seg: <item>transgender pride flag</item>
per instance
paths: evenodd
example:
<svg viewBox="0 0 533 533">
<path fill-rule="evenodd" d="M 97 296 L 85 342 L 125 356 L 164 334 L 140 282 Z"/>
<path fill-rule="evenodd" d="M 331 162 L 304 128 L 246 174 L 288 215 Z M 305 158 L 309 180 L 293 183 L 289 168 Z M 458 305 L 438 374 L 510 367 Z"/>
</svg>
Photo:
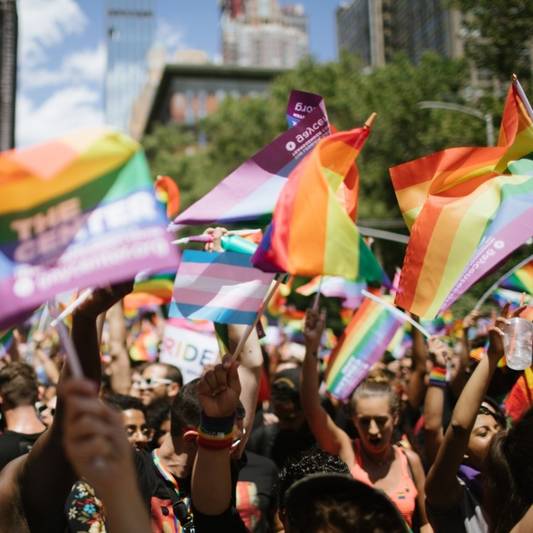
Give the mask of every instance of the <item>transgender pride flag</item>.
<svg viewBox="0 0 533 533">
<path fill-rule="evenodd" d="M 186 250 L 183 254 L 174 285 L 173 300 L 170 310 L 170 317 L 182 317 L 197 320 L 209 320 L 214 322 L 230 324 L 252 324 L 274 277 L 273 273 L 265 273 L 254 268 L 251 264 L 251 255 L 231 252 L 216 253 L 193 250 Z"/>
</svg>

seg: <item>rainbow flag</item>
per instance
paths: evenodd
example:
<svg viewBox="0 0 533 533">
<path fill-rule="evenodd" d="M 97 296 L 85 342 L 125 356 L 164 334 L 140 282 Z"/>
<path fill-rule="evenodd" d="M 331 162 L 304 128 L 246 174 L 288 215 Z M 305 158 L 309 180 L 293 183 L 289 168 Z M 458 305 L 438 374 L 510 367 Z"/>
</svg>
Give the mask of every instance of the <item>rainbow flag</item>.
<svg viewBox="0 0 533 533">
<path fill-rule="evenodd" d="M 515 423 L 522 417 L 525 412 L 533 406 L 533 370 L 528 367 L 518 379 L 506 398 L 504 402 L 505 411 Z"/>
<path fill-rule="evenodd" d="M 340 277 L 328 276 L 316 276 L 306 284 L 299 287 L 296 292 L 305 296 L 310 296 L 319 290 L 325 297 L 338 298 L 344 299 L 343 306 L 352 309 L 357 309 L 363 300 L 362 289 L 366 289 L 366 283 L 350 281 Z"/>
<path fill-rule="evenodd" d="M 532 261 L 523 267 L 517 270 L 503 281 L 500 286 L 505 289 L 528 293 L 529 295 L 533 295 L 533 261 Z"/>
<path fill-rule="evenodd" d="M 111 283 L 134 277 L 138 271 L 176 268 L 179 256 L 166 230 L 166 219 L 155 199 L 149 169 L 139 144 L 125 136 L 107 129 L 98 128 L 75 133 L 37 146 L 0 153 L 0 304 L 0 325 L 14 323 L 19 316 L 59 293 L 72 289 Z"/>
<path fill-rule="evenodd" d="M 13 329 L 9 329 L 5 331 L 0 331 L 0 359 L 6 356 L 9 352 L 13 344 L 14 340 Z"/>
<path fill-rule="evenodd" d="M 174 218 L 179 213 L 180 199 L 180 192 L 178 186 L 174 180 L 168 176 L 158 176 L 154 184 L 155 195 L 158 202 L 160 202 L 165 209 L 168 219 Z"/>
<path fill-rule="evenodd" d="M 300 113 L 301 118 L 295 117 L 294 125 L 253 156 L 220 182 L 216 187 L 178 216 L 171 225 L 171 229 L 178 229 L 184 225 L 212 223 L 223 224 L 239 222 L 260 221 L 269 220 L 281 190 L 284 186 L 290 173 L 298 163 L 316 144 L 320 139 L 330 133 L 329 123 L 321 96 L 293 90 L 289 103 L 289 114 L 292 108 Z"/>
<path fill-rule="evenodd" d="M 497 302 L 500 307 L 503 307 L 505 304 L 510 303 L 516 306 L 520 305 L 522 301 L 523 293 L 507 289 L 498 288 L 491 294 L 491 298 Z M 526 304 L 533 301 L 532 295 L 526 295 L 523 301 Z"/>
<path fill-rule="evenodd" d="M 158 335 L 154 331 L 141 333 L 135 340 L 129 351 L 130 358 L 134 361 L 139 362 L 152 362 L 156 360 L 159 352 L 159 348 L 160 340 Z"/>
<path fill-rule="evenodd" d="M 197 320 L 203 319 L 221 323 L 252 324 L 274 277 L 272 274 L 265 273 L 253 268 L 250 255 L 230 252 L 214 253 L 187 249 L 183 254 L 174 285 L 173 301 L 169 313 L 171 317 L 184 317 Z"/>
<path fill-rule="evenodd" d="M 498 145 L 494 147 L 459 147 L 447 149 L 391 168 L 390 173 L 401 212 L 410 230 L 430 195 L 444 198 L 468 194 L 484 182 L 505 171 L 509 161 L 518 159 L 533 152 L 533 125 L 531 108 L 518 81 L 514 80 L 508 92 L 503 114 Z"/>
<path fill-rule="evenodd" d="M 148 276 L 148 277 L 135 282 L 132 294 L 142 293 L 151 295 L 159 299 L 161 304 L 169 303 L 171 301 L 172 297 L 174 281 L 176 275 L 175 272 L 159 272 Z"/>
<path fill-rule="evenodd" d="M 352 218 L 353 211 L 350 207 L 357 203 L 357 183 L 346 181 L 351 174 L 353 165 L 370 132 L 370 123 L 361 128 L 333 134 L 319 142 L 308 157 L 292 172 L 281 193 L 275 208 L 272 222 L 252 260 L 253 265 L 265 271 L 282 272 L 310 277 L 324 274 L 343 277 L 354 280 L 360 276 L 368 280 L 381 282 L 384 276 L 383 271 L 361 237 Z"/>
<path fill-rule="evenodd" d="M 403 320 L 380 304 L 369 299 L 365 299 L 363 303 L 353 317 L 332 353 L 326 373 L 326 383 L 328 392 L 339 399 L 346 400 L 357 386 L 367 375 L 372 365 L 380 360 L 399 329 L 403 324 Z"/>
</svg>

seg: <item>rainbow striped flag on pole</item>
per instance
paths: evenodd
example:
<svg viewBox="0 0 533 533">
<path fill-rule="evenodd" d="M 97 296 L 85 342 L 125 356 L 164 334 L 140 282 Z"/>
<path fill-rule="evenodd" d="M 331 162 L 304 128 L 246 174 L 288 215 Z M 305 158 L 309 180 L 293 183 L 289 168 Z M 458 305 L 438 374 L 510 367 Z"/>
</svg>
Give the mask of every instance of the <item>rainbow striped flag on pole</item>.
<svg viewBox="0 0 533 533">
<path fill-rule="evenodd" d="M 355 280 L 361 275 L 364 279 L 381 282 L 384 276 L 382 269 L 362 239 L 354 221 L 358 192 L 358 182 L 354 179 L 353 165 L 370 132 L 373 116 L 365 126 L 350 131 L 335 133 L 320 141 L 310 154 L 295 169 L 281 192 L 275 208 L 272 221 L 252 260 L 253 264 L 262 270 L 274 272 L 285 272 L 295 275 L 312 276 L 325 274 Z"/>
<path fill-rule="evenodd" d="M 193 250 L 186 250 L 183 254 L 174 285 L 173 301 L 169 312 L 171 317 L 183 317 L 196 320 L 208 320 L 219 323 L 244 324 L 252 324 L 275 275 L 259 271 L 251 266 L 251 256 L 247 254 L 229 252 L 215 253 Z"/>
<path fill-rule="evenodd" d="M 390 169 L 393 184 L 403 216 L 411 231 L 396 299 L 397 305 L 424 318 L 431 319 L 448 308 L 477 281 L 533 235 L 533 176 L 521 173 L 525 165 L 520 162 L 509 162 L 510 154 L 514 157 L 523 156 L 533 151 L 533 112 L 517 80 L 513 80 L 506 102 L 498 146 L 486 148 L 452 148 Z M 507 168 L 512 174 L 499 175 Z"/>
<path fill-rule="evenodd" d="M 367 298 L 352 318 L 331 355 L 326 373 L 326 383 L 328 392 L 342 400 L 349 398 L 353 391 L 367 375 L 372 365 L 379 361 L 404 321 L 398 316 L 379 303 Z"/>
<path fill-rule="evenodd" d="M 166 218 L 155 198 L 148 165 L 139 144 L 119 133 L 100 128 L 78 132 L 37 146 L 0 153 L 0 300 L 0 325 L 14 323 L 25 313 L 58 294 L 74 288 L 92 287 L 132 278 L 139 272 L 177 268 L 179 255 L 166 230 Z"/>
</svg>

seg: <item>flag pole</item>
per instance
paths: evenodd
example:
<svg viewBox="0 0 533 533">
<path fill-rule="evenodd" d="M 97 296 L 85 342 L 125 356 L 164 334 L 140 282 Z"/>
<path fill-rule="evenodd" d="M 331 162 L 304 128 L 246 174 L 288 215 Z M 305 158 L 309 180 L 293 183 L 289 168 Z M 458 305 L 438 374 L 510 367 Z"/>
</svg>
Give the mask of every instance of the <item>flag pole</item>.
<svg viewBox="0 0 533 533">
<path fill-rule="evenodd" d="M 533 254 L 527 258 L 522 261 L 505 273 L 492 285 L 489 288 L 481 297 L 475 305 L 473 310 L 476 311 L 480 308 L 492 293 L 499 285 L 505 278 L 513 274 L 517 270 L 526 264 L 533 260 Z"/>
<path fill-rule="evenodd" d="M 364 289 L 360 292 L 366 297 L 381 305 L 386 308 L 392 313 L 402 320 L 408 321 L 411 325 L 417 329 L 427 338 L 431 337 L 431 334 L 422 326 L 411 317 L 404 312 L 382 299 L 374 295 Z"/>
<path fill-rule="evenodd" d="M 533 109 L 515 73 L 512 76 L 512 82 L 518 93 L 528 113 L 531 120 L 533 120 Z"/>
<path fill-rule="evenodd" d="M 260 319 L 262 314 L 268 305 L 268 304 L 278 288 L 282 281 L 281 276 L 278 277 L 278 278 L 271 286 L 256 315 L 254 322 L 248 326 L 239 341 L 231 357 L 231 360 L 234 361 L 237 359 L 250 335 L 256 326 Z"/>
<path fill-rule="evenodd" d="M 319 302 L 321 293 L 321 289 L 323 278 L 324 277 L 320 275 L 319 282 L 313 303 L 312 310 L 317 311 L 319 306 Z"/>
<path fill-rule="evenodd" d="M 81 365 L 75 346 L 64 323 L 57 315 L 57 305 L 55 302 L 50 305 L 50 312 L 51 316 L 56 316 L 54 326 L 58 333 L 62 345 L 65 351 L 67 361 L 73 376 L 76 378 L 82 378 L 84 377 Z"/>
<path fill-rule="evenodd" d="M 70 315 L 82 304 L 92 295 L 92 289 L 86 289 L 70 304 L 58 315 L 51 321 L 50 326 L 55 327 L 62 321 Z"/>
</svg>

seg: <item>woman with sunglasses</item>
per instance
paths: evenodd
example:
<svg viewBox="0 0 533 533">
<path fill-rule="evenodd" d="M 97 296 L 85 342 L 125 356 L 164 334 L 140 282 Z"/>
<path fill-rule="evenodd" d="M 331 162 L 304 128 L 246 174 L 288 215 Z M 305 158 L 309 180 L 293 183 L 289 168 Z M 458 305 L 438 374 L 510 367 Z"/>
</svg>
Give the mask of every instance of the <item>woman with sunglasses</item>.
<svg viewBox="0 0 533 533">
<path fill-rule="evenodd" d="M 393 443 L 393 430 L 398 421 L 399 411 L 399 401 L 388 382 L 379 380 L 367 379 L 356 390 L 351 399 L 350 406 L 354 424 L 358 433 L 358 438 L 353 440 L 340 428 L 334 422 L 322 407 L 318 393 L 319 385 L 316 356 L 326 317 L 313 310 L 308 310 L 304 331 L 306 350 L 301 383 L 301 402 L 311 429 L 321 448 L 328 453 L 339 456 L 348 466 L 354 478 L 384 491 L 396 505 L 408 525 L 418 524 L 417 529 L 425 533 L 432 531 L 426 517 L 424 502 L 424 489 L 425 477 L 421 462 L 417 454 L 410 450 L 403 449 Z"/>
</svg>

